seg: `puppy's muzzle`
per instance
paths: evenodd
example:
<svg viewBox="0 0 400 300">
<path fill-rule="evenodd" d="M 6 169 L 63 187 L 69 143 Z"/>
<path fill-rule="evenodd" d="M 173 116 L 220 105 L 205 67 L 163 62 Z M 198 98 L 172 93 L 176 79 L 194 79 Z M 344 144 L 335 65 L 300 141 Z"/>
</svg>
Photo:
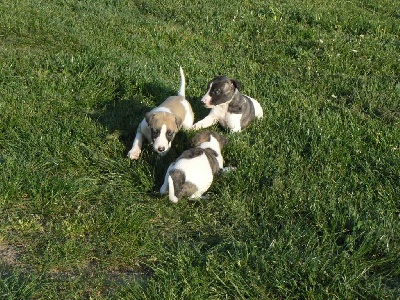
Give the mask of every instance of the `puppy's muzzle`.
<svg viewBox="0 0 400 300">
<path fill-rule="evenodd" d="M 160 146 L 156 148 L 153 149 L 161 156 L 163 156 L 167 154 L 169 150 L 169 148 L 167 148 L 164 146 Z"/>
<path fill-rule="evenodd" d="M 210 106 L 211 98 L 211 97 L 207 95 L 207 96 L 202 97 L 201 101 L 205 107 L 209 108 L 213 106 L 211 104 Z"/>
</svg>

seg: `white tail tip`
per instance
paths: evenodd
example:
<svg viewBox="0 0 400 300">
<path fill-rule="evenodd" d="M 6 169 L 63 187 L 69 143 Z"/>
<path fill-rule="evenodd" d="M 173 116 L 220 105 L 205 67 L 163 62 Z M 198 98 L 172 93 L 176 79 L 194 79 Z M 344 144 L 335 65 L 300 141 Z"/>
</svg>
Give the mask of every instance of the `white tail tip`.
<svg viewBox="0 0 400 300">
<path fill-rule="evenodd" d="M 183 70 L 181 66 L 180 67 L 181 83 L 180 89 L 179 90 L 178 95 L 185 97 L 185 78 Z"/>
</svg>

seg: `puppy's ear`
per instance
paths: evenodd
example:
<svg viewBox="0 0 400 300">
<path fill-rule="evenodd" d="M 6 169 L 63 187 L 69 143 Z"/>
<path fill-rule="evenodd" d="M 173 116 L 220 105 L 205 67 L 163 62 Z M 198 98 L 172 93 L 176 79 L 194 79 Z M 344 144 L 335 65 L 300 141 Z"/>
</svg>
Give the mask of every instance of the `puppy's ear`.
<svg viewBox="0 0 400 300">
<path fill-rule="evenodd" d="M 145 117 L 146 121 L 148 124 L 148 126 L 151 122 L 154 116 L 154 113 L 149 112 L 147 113 L 146 113 Z"/>
<path fill-rule="evenodd" d="M 238 88 L 239 92 L 241 89 L 241 85 L 240 81 L 239 81 L 235 79 L 230 79 L 233 84 L 237 90 Z"/>
<path fill-rule="evenodd" d="M 196 135 L 192 138 L 191 143 L 193 147 L 195 147 L 199 145 L 204 142 L 209 141 L 209 131 L 204 131 L 196 133 Z"/>
<path fill-rule="evenodd" d="M 176 116 L 175 117 L 175 121 L 178 128 L 179 130 L 181 128 L 182 124 L 182 119 L 180 117 Z"/>
<path fill-rule="evenodd" d="M 199 142 L 197 134 L 191 139 L 190 143 L 191 145 L 191 147 L 195 147 L 199 145 Z"/>
</svg>

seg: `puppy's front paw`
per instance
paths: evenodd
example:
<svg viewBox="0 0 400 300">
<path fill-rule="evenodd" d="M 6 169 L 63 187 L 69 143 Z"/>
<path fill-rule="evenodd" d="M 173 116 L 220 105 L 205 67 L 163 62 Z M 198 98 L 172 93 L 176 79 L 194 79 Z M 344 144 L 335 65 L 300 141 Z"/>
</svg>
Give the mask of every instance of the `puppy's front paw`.
<svg viewBox="0 0 400 300">
<path fill-rule="evenodd" d="M 193 125 L 192 126 L 190 129 L 193 130 L 198 130 L 202 128 L 201 124 L 198 124 L 201 122 L 198 122 Z"/>
<path fill-rule="evenodd" d="M 133 148 L 128 152 L 127 156 L 132 160 L 137 160 L 139 157 L 141 153 L 141 150 L 138 148 Z"/>
</svg>

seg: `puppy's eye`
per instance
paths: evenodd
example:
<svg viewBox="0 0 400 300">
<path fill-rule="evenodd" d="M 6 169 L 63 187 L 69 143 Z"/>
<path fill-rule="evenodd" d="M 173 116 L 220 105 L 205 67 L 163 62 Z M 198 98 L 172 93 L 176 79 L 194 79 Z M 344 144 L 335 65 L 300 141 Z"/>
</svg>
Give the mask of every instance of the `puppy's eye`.
<svg viewBox="0 0 400 300">
<path fill-rule="evenodd" d="M 215 91 L 214 94 L 217 96 L 221 94 L 221 89 L 220 91 L 219 89 Z"/>
<path fill-rule="evenodd" d="M 173 132 L 173 131 L 168 130 L 166 134 L 167 134 L 168 137 L 172 137 L 174 133 Z"/>
<path fill-rule="evenodd" d="M 159 134 L 159 130 L 154 128 L 151 128 L 151 130 L 152 134 L 157 135 L 155 134 Z"/>
</svg>

